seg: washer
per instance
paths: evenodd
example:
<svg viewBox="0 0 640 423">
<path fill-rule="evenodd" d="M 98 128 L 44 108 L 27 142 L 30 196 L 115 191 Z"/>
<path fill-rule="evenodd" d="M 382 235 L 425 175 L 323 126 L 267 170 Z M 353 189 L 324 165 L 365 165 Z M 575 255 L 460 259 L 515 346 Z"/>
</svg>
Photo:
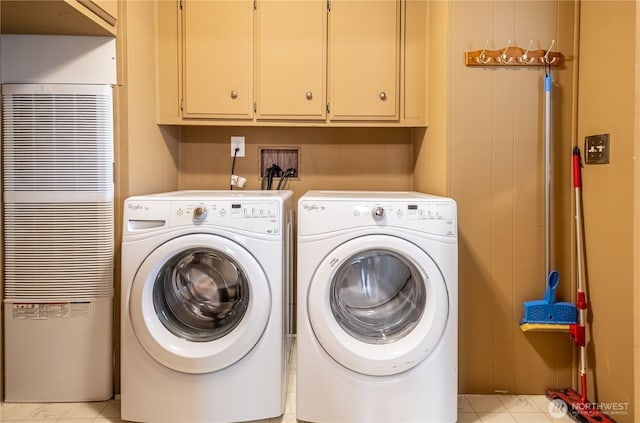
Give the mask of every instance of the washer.
<svg viewBox="0 0 640 423">
<path fill-rule="evenodd" d="M 125 202 L 122 247 L 121 362 L 121 415 L 123 420 L 145 422 L 232 422 L 271 418 L 283 414 L 291 347 L 291 317 L 289 296 L 291 289 L 292 193 L 288 191 L 180 191 L 128 198 Z"/>
<path fill-rule="evenodd" d="M 457 418 L 457 260 L 458 256 L 456 203 L 451 199 L 413 192 L 364 192 L 310 191 L 300 198 L 298 208 L 297 419 L 313 422 L 455 422 Z"/>
</svg>

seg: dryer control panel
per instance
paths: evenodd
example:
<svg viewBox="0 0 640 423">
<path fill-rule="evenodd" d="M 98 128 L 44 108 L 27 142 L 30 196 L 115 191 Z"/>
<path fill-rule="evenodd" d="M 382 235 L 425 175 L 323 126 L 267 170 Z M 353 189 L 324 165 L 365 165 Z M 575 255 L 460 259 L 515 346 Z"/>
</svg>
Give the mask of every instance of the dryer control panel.
<svg viewBox="0 0 640 423">
<path fill-rule="evenodd" d="M 353 229 L 372 225 L 379 226 L 399 227 L 431 234 L 449 237 L 457 237 L 457 215 L 455 202 L 451 200 L 437 200 L 408 202 L 396 201 L 365 202 L 317 201 L 311 200 L 307 201 L 302 200 L 298 212 L 302 228 L 300 235 L 316 234 L 345 229 Z"/>
</svg>

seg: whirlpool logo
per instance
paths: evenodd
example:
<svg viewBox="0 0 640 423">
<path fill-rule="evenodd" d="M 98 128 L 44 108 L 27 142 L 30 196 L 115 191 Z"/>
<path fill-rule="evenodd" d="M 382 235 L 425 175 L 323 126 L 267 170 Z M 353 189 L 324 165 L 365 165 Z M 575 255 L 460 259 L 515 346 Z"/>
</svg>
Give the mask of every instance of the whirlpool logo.
<svg viewBox="0 0 640 423">
<path fill-rule="evenodd" d="M 311 203 L 304 203 L 302 208 L 308 211 L 321 210 L 325 210 L 325 206 L 319 206 L 315 204 Z"/>
<path fill-rule="evenodd" d="M 128 203 L 127 206 L 128 210 L 132 211 L 143 210 L 147 210 L 150 208 L 141 203 Z"/>
</svg>

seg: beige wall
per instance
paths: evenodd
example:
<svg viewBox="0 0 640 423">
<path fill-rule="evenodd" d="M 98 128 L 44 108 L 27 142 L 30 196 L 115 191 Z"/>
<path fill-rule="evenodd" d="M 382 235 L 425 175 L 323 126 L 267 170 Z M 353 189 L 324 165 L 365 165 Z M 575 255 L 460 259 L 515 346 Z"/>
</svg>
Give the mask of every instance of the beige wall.
<svg viewBox="0 0 640 423">
<path fill-rule="evenodd" d="M 634 310 L 640 306 L 640 259 L 638 259 L 638 252 L 640 252 L 640 195 L 636 194 L 640 192 L 640 166 L 637 160 L 640 155 L 640 119 L 636 118 L 640 115 L 640 74 L 638 65 L 640 60 L 640 43 L 636 42 L 635 49 L 636 64 L 635 87 L 635 127 L 634 158 L 634 179 L 633 177 L 634 206 L 632 231 L 633 235 L 633 245 L 634 257 L 633 262 Z M 634 317 L 633 322 L 634 330 L 634 360 L 633 365 L 634 385 L 633 402 L 635 405 L 640 404 L 640 361 L 640 313 L 634 311 Z M 639 2 L 636 0 L 636 18 L 635 39 L 640 40 L 640 11 Z M 638 411 L 633 414 L 636 416 L 640 415 Z"/>
<path fill-rule="evenodd" d="M 495 39 L 495 48 L 506 45 L 507 40 L 536 40 L 535 48 L 547 48 L 551 38 L 569 59 L 573 58 L 574 8 L 572 2 L 430 2 L 429 7 L 428 93 L 429 129 L 413 129 L 182 127 L 179 148 L 179 189 L 227 189 L 230 169 L 229 137 L 244 134 L 247 144 L 247 157 L 238 159 L 235 173 L 248 178 L 246 189 L 258 188 L 258 148 L 262 145 L 300 146 L 300 180 L 288 184 L 298 197 L 308 189 L 413 189 L 452 196 L 459 202 L 461 214 L 460 392 L 542 393 L 546 387 L 570 385 L 573 368 L 572 345 L 565 334 L 522 334 L 518 327 L 523 301 L 541 298 L 546 284 L 543 266 L 543 242 L 542 117 L 543 110 L 542 69 L 468 69 L 462 65 L 463 51 L 480 48 L 487 38 Z M 570 169 L 559 160 L 553 170 L 560 175 L 556 184 L 555 243 L 559 246 L 552 262 L 562 271 L 564 300 L 571 300 L 570 231 Z M 553 109 L 568 119 L 554 129 L 558 152 L 570 150 L 573 77 L 573 63 L 571 59 L 562 70 L 553 70 L 557 83 Z"/>
<path fill-rule="evenodd" d="M 247 182 L 244 189 L 260 189 L 259 170 L 259 147 L 288 146 L 299 147 L 299 178 L 288 183 L 285 188 L 294 190 L 296 200 L 309 189 L 370 190 L 407 190 L 412 188 L 412 149 L 409 128 L 313 128 L 237 127 L 183 127 L 180 146 L 179 189 L 228 189 L 231 169 L 230 136 L 246 136 L 246 157 L 237 159 L 235 173 L 246 178 Z"/>
<path fill-rule="evenodd" d="M 472 69 L 462 66 L 463 51 L 479 49 L 488 38 L 492 48 L 504 47 L 508 39 L 525 48 L 531 38 L 535 48 L 546 48 L 552 38 L 567 60 L 565 67 L 553 70 L 554 148 L 554 239 L 553 264 L 561 271 L 561 299 L 572 300 L 575 275 L 573 260 L 573 221 L 570 158 L 571 145 L 588 133 L 612 131 L 612 165 L 585 168 L 585 200 L 591 301 L 594 308 L 592 366 L 596 369 L 598 388 L 591 399 L 602 401 L 632 401 L 633 387 L 631 343 L 631 237 L 625 225 L 632 199 L 623 181 L 630 180 L 629 145 L 620 140 L 633 138 L 628 126 L 634 118 L 625 116 L 619 107 L 601 99 L 629 101 L 622 88 L 632 85 L 628 73 L 610 80 L 613 90 L 603 90 L 597 75 L 601 66 L 621 68 L 620 54 L 608 47 L 620 44 L 616 31 L 632 31 L 633 2 L 614 8 L 609 20 L 612 34 L 598 39 L 608 8 L 601 3 L 584 2 L 582 14 L 580 116 L 579 135 L 575 125 L 577 39 L 574 1 L 458 2 L 430 2 L 429 19 L 428 129 L 216 128 L 183 127 L 181 143 L 165 142 L 155 131 L 152 139 L 128 136 L 142 143 L 127 150 L 128 157 L 140 160 L 129 164 L 131 192 L 161 190 L 177 181 L 179 189 L 226 189 L 230 170 L 229 136 L 246 135 L 248 156 L 237 161 L 236 173 L 248 177 L 247 188 L 257 188 L 258 147 L 262 145 L 300 146 L 300 179 L 287 185 L 299 196 L 308 189 L 415 189 L 454 196 L 460 206 L 460 392 L 485 392 L 542 393 L 546 387 L 570 385 L 575 366 L 571 343 L 565 334 L 522 334 L 518 327 L 523 301 L 541 298 L 544 289 L 542 136 L 543 114 L 542 69 Z M 161 165 L 177 163 L 178 175 L 172 169 L 166 179 L 143 166 L 147 155 L 159 153 Z M 597 229 L 591 222 L 609 200 L 619 202 L 621 207 L 605 209 L 616 216 L 607 221 L 618 230 Z M 147 22 L 151 14 L 139 4 L 136 20 Z M 612 248 L 612 235 L 621 236 L 624 247 Z M 611 52 L 612 60 L 602 60 L 602 51 Z M 146 115 L 141 126 L 153 131 Z M 618 421 L 634 421 L 633 415 L 626 415 Z M 140 101 L 150 93 L 135 96 Z"/>
<path fill-rule="evenodd" d="M 596 65 L 618 63 L 618 56 L 604 62 L 598 55 L 616 43 L 607 38 L 588 41 L 602 32 L 589 29 L 603 24 L 599 16 L 608 10 L 600 3 L 583 4 L 583 31 L 582 48 L 596 66 L 584 70 L 586 80 L 580 92 L 580 134 L 576 137 L 573 108 L 575 101 L 574 1 L 479 1 L 433 2 L 429 4 L 428 98 L 429 129 L 422 129 L 163 127 L 155 126 L 154 6 L 151 1 L 127 2 L 118 42 L 122 55 L 121 87 L 116 91 L 121 118 L 117 123 L 120 140 L 117 150 L 118 208 L 126 196 L 177 189 L 227 189 L 230 169 L 229 136 L 244 135 L 247 141 L 247 157 L 237 161 L 236 173 L 248 178 L 247 189 L 258 188 L 258 147 L 264 145 L 300 146 L 300 179 L 289 184 L 298 197 L 308 189 L 413 189 L 453 196 L 460 206 L 460 392 L 542 393 L 546 387 L 570 385 L 575 366 L 571 344 L 565 334 L 522 334 L 518 327 L 523 301 L 541 298 L 544 288 L 542 206 L 542 69 L 472 69 L 462 66 L 463 51 L 479 49 L 487 38 L 493 48 L 505 47 L 508 38 L 524 48 L 532 38 L 535 48 L 546 48 L 551 38 L 568 60 L 563 68 L 554 70 L 554 155 L 554 265 L 561 271 L 561 299 L 570 301 L 573 292 L 571 184 L 569 163 L 571 145 L 586 134 L 611 130 L 613 149 L 611 166 L 585 168 L 585 203 L 590 279 L 590 294 L 594 308 L 594 359 L 600 401 L 624 401 L 634 394 L 631 343 L 631 236 L 625 223 L 632 203 L 621 194 L 629 193 L 623 182 L 630 180 L 629 146 L 620 140 L 632 139 L 627 120 L 618 105 L 599 106 L 602 97 L 587 99 L 597 92 L 609 101 L 628 100 L 623 92 L 629 75 L 613 80 L 606 93 L 599 84 Z M 619 29 L 629 30 L 632 2 L 613 10 L 611 40 Z M 616 213 L 607 221 L 610 232 L 590 224 L 598 213 Z M 609 237 L 622 236 L 621 248 Z M 605 210 L 606 201 L 620 202 Z M 633 415 L 618 420 L 632 422 Z"/>
<path fill-rule="evenodd" d="M 572 344 L 566 334 L 540 333 L 521 333 L 518 323 L 522 316 L 524 301 L 542 298 L 546 283 L 544 255 L 544 71 L 542 67 L 505 67 L 487 68 L 465 67 L 463 63 L 464 51 L 481 49 L 489 39 L 489 49 L 504 49 L 508 43 L 525 48 L 533 40 L 532 50 L 545 49 L 555 40 L 554 50 L 562 52 L 568 60 L 563 67 L 552 71 L 555 84 L 552 96 L 553 123 L 552 238 L 551 267 L 560 270 L 561 279 L 560 300 L 572 300 L 572 271 L 570 263 L 570 162 L 572 127 L 571 123 L 574 55 L 574 3 L 562 1 L 457 1 L 448 3 L 450 44 L 449 71 L 440 77 L 449 90 L 440 94 L 449 100 L 445 107 L 447 114 L 433 123 L 446 126 L 427 130 L 448 135 L 448 192 L 459 204 L 460 312 L 460 391 L 479 393 L 543 393 L 546 388 L 571 385 L 573 368 Z M 430 107 L 429 118 L 435 113 Z"/>
<path fill-rule="evenodd" d="M 543 243 L 542 115 L 543 111 L 542 68 L 492 69 L 465 68 L 462 63 L 463 51 L 480 48 L 486 38 L 495 38 L 496 48 L 509 40 L 537 40 L 536 48 L 547 48 L 551 38 L 569 59 L 573 57 L 574 8 L 571 2 L 432 2 L 429 6 L 429 92 L 429 129 L 277 128 L 182 127 L 179 158 L 180 189 L 227 189 L 230 169 L 229 136 L 244 135 L 247 141 L 247 158 L 238 159 L 235 173 L 248 178 L 246 189 L 258 188 L 258 148 L 262 145 L 300 145 L 300 179 L 287 185 L 299 196 L 308 189 L 413 189 L 452 196 L 460 203 L 460 286 L 460 392 L 542 393 L 546 387 L 571 385 L 573 366 L 572 346 L 566 334 L 522 334 L 518 327 L 523 301 L 541 298 L 545 287 Z M 571 300 L 570 231 L 570 170 L 559 158 L 553 169 L 559 175 L 555 184 L 557 209 L 554 241 L 558 247 L 552 263 L 562 271 L 564 300 Z M 557 83 L 553 110 L 569 119 L 557 123 L 553 133 L 558 140 L 555 152 L 569 151 L 570 162 L 573 61 L 560 70 L 553 70 Z"/>
<path fill-rule="evenodd" d="M 590 305 L 588 358 L 589 366 L 594 371 L 591 399 L 601 402 L 634 403 L 634 375 L 639 372 L 633 365 L 634 279 L 633 271 L 638 262 L 638 249 L 634 250 L 634 235 L 632 222 L 638 222 L 637 208 L 634 215 L 634 200 L 639 195 L 633 184 L 634 172 L 638 168 L 634 147 L 638 118 L 634 88 L 638 82 L 636 66 L 638 59 L 632 52 L 637 52 L 636 38 L 629 36 L 637 33 L 636 3 L 629 1 L 589 1 L 581 3 L 580 24 L 580 51 L 578 129 L 577 144 L 583 148 L 585 135 L 611 133 L 611 163 L 606 165 L 585 165 L 583 172 L 583 190 L 587 276 Z M 632 415 L 621 417 L 618 422 L 634 421 Z"/>
<path fill-rule="evenodd" d="M 167 128 L 156 125 L 155 99 L 156 93 L 155 76 L 155 35 L 154 0 L 137 0 L 135 1 L 119 2 L 119 30 L 117 42 L 118 66 L 118 87 L 114 90 L 117 116 L 115 123 L 115 139 L 116 216 L 115 239 L 116 244 L 114 302 L 115 312 L 115 392 L 120 393 L 119 361 L 120 343 L 120 252 L 122 212 L 123 202 L 128 196 L 158 192 L 176 190 L 178 186 L 178 128 Z"/>
<path fill-rule="evenodd" d="M 633 138 L 628 127 L 633 120 L 611 103 L 603 108 L 600 96 L 629 99 L 623 94 L 630 75 L 610 80 L 614 90 L 604 95 L 596 76 L 598 68 L 587 60 L 611 69 L 611 61 L 618 63 L 621 54 L 608 48 L 632 29 L 633 3 L 626 3 L 610 15 L 611 36 L 597 39 L 606 10 L 602 3 L 583 2 L 581 53 L 583 64 L 580 95 L 580 134 L 576 132 L 577 71 L 577 2 L 560 1 L 482 1 L 430 2 L 428 27 L 428 129 L 368 129 L 183 127 L 180 144 L 173 143 L 177 134 L 167 127 L 170 141 L 165 142 L 144 117 L 142 126 L 155 134 L 150 138 L 130 137 L 142 143 L 127 150 L 128 157 L 141 161 L 129 164 L 131 193 L 164 189 L 176 182 L 179 189 L 226 189 L 230 172 L 229 136 L 244 135 L 247 141 L 247 157 L 237 161 L 236 173 L 248 178 L 247 189 L 258 188 L 258 147 L 264 145 L 300 146 L 300 179 L 287 185 L 298 197 L 308 189 L 412 189 L 454 196 L 460 206 L 460 392 L 542 393 L 546 387 L 571 385 L 575 371 L 573 348 L 566 334 L 521 333 L 518 326 L 523 301 L 541 298 L 545 285 L 543 250 L 543 187 L 542 158 L 543 116 L 542 69 L 472 69 L 462 66 L 463 51 L 479 49 L 488 38 L 492 48 L 504 47 L 509 39 L 523 48 L 533 39 L 535 48 L 546 48 L 552 38 L 567 60 L 564 67 L 554 70 L 553 250 L 551 263 L 560 270 L 562 300 L 573 300 L 575 272 L 573 261 L 573 219 L 570 159 L 571 146 L 586 134 L 616 126 L 612 165 L 585 168 L 585 211 L 594 324 L 593 355 L 598 387 L 591 400 L 632 402 L 633 388 L 631 345 L 631 236 L 623 241 L 627 247 L 611 248 L 611 234 L 629 233 L 624 223 L 632 203 L 610 186 L 630 178 L 629 145 L 620 145 L 616 140 Z M 601 198 L 622 202 L 611 222 L 622 227 L 613 232 L 588 224 L 603 209 Z M 169 163 L 170 174 L 157 175 L 143 165 L 148 154 L 160 154 L 159 170 Z M 136 18 L 147 23 L 151 14 L 140 4 Z M 601 51 L 609 51 L 613 59 L 602 61 Z M 634 415 L 617 416 L 621 422 L 634 420 Z M 141 81 L 147 65 L 139 69 Z M 151 93 L 135 95 L 139 101 Z"/>
<path fill-rule="evenodd" d="M 231 169 L 230 136 L 245 136 L 246 157 L 237 158 L 234 173 L 247 179 L 244 190 L 260 189 L 259 152 L 262 147 L 272 147 L 299 148 L 299 177 L 289 181 L 282 187 L 294 191 L 294 209 L 300 196 L 310 189 L 345 190 L 372 190 L 395 191 L 412 189 L 413 147 L 411 141 L 411 128 L 329 128 L 233 127 L 183 127 L 180 145 L 179 162 L 179 189 L 228 189 Z M 293 301 L 295 307 L 295 290 Z"/>
<path fill-rule="evenodd" d="M 4 327 L 3 323 L 0 326 L 0 403 L 4 397 L 4 384 L 3 373 L 4 361 L 3 350 L 4 352 L 3 341 L 4 337 L 3 333 Z M 0 298 L 4 298 L 3 290 L 4 284 L 3 270 L 3 266 L 0 266 L 0 281 L 2 281 L 0 284 Z M 3 236 L 4 235 L 0 234 L 0 260 L 4 263 L 3 253 L 4 249 L 3 244 Z M 0 322 L 5 322 L 4 321 L 3 316 L 3 311 L 4 307 L 0 307 Z M 0 213 L 0 227 L 2 227 L 2 219 L 3 213 Z M 1 122 L 0 123 L 0 134 L 2 130 Z M 1 20 L 1 8 L 0 6 L 0 22 Z M 0 178 L 0 184 L 3 182 Z M 1 81 L 1 74 L 0 79 Z M 1 105 L 0 110 L 1 112 Z"/>
<path fill-rule="evenodd" d="M 429 2 L 426 25 L 427 31 L 427 48 L 424 53 L 427 63 L 426 87 L 427 86 L 426 104 L 428 128 L 417 128 L 413 130 L 414 148 L 414 190 L 440 195 L 448 195 L 450 188 L 449 182 L 450 162 L 449 139 L 449 130 L 451 75 L 452 58 L 451 53 L 451 6 L 449 2 L 439 1 Z"/>
<path fill-rule="evenodd" d="M 121 142 L 121 151 L 127 164 L 126 169 L 127 173 L 121 182 L 123 196 L 160 192 L 177 188 L 178 162 L 178 132 L 176 128 L 157 126 L 156 119 L 155 100 L 156 96 L 155 71 L 155 9 L 153 0 L 126 1 L 126 15 L 123 46 L 126 50 L 122 90 L 121 88 L 122 104 L 123 130 L 126 135 Z"/>
</svg>

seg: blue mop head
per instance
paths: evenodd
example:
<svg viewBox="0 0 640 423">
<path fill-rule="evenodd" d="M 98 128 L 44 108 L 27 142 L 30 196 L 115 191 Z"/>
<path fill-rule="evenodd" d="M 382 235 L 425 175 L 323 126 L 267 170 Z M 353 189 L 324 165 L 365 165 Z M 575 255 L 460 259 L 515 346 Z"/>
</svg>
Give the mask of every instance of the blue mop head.
<svg viewBox="0 0 640 423">
<path fill-rule="evenodd" d="M 524 303 L 524 316 L 520 323 L 522 325 L 540 324 L 563 325 L 575 324 L 577 317 L 577 310 L 575 304 L 567 302 L 555 302 L 555 293 L 559 280 L 558 272 L 554 270 L 549 274 L 548 283 L 544 299 L 538 300 L 528 301 Z"/>
</svg>

